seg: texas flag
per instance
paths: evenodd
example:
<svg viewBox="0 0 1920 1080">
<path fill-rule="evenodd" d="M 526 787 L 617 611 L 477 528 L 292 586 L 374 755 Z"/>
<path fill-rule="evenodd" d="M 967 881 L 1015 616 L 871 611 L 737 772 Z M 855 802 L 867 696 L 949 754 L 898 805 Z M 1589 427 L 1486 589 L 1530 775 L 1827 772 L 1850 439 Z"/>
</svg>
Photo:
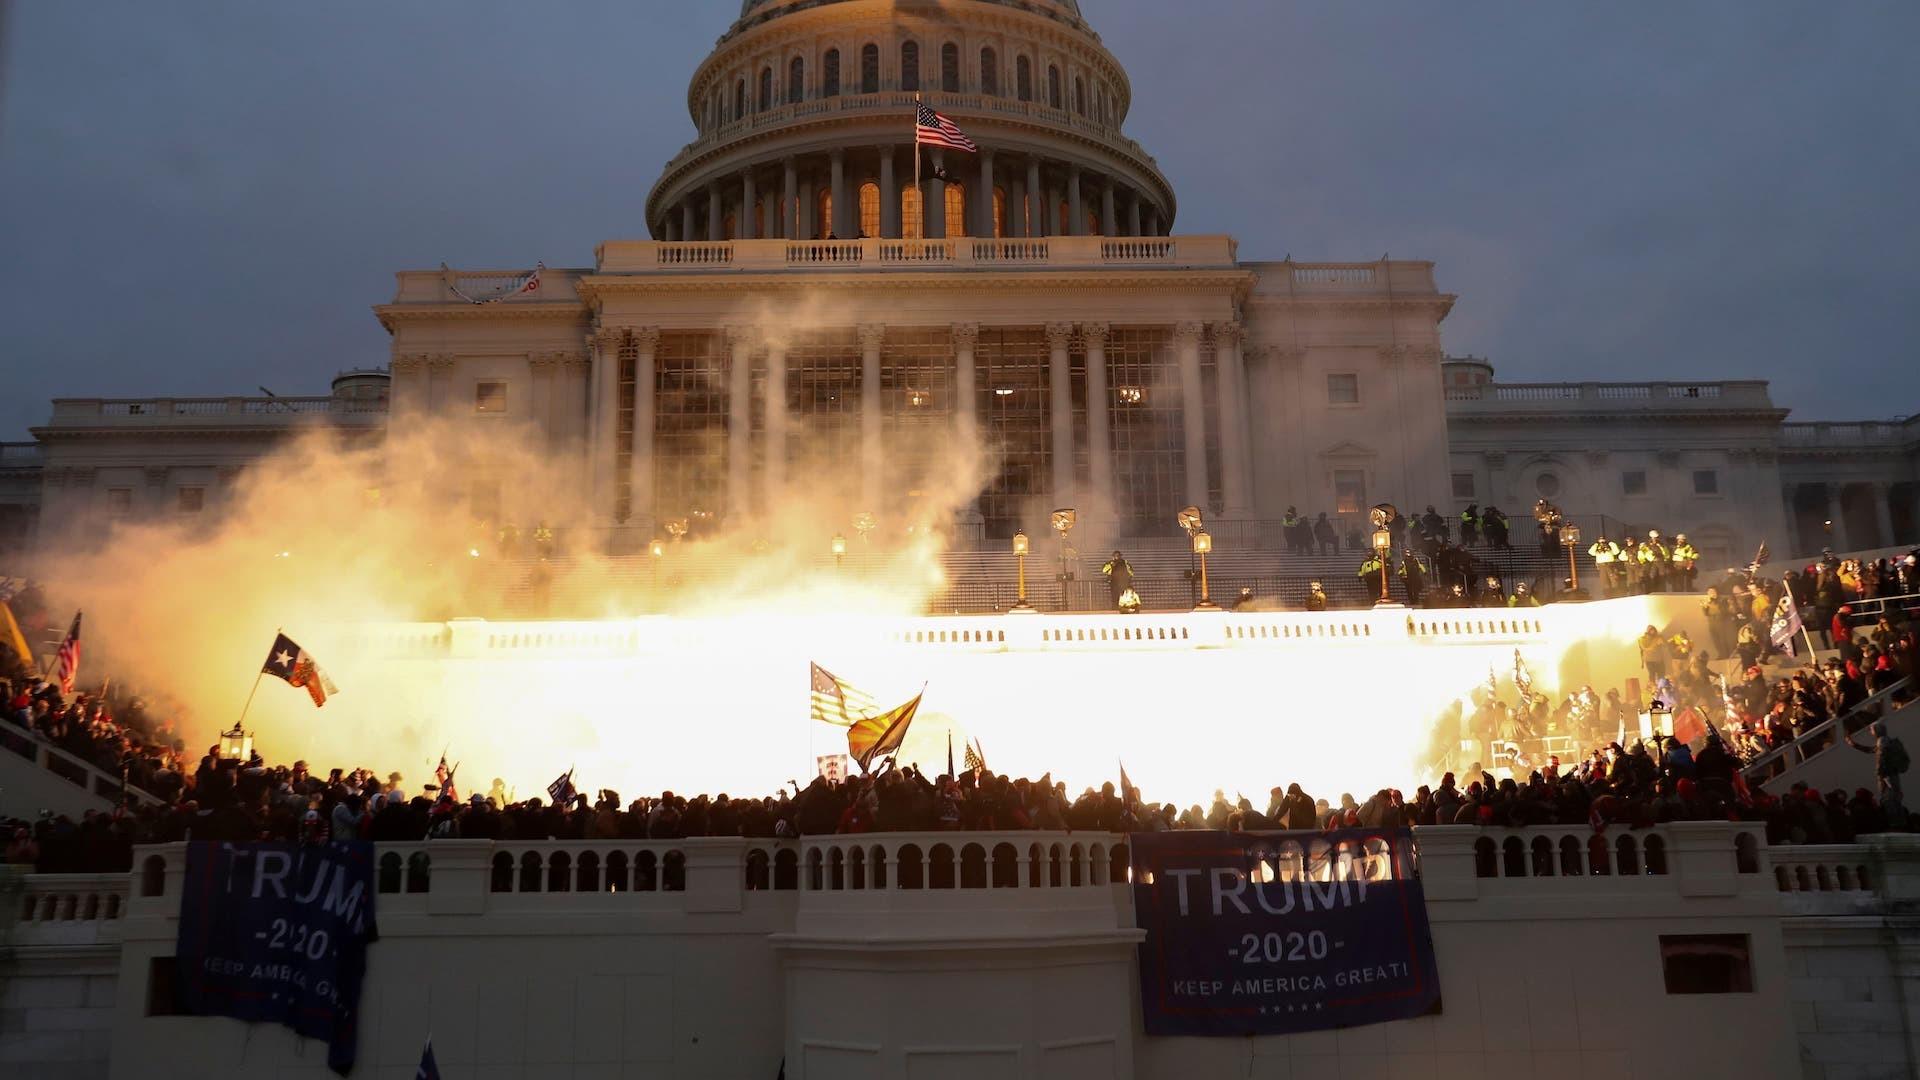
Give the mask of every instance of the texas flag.
<svg viewBox="0 0 1920 1080">
<path fill-rule="evenodd" d="M 307 689 L 316 707 L 323 706 L 330 695 L 338 694 L 338 689 L 310 655 L 284 634 L 279 634 L 262 669 L 263 673 L 280 678 L 290 685 Z"/>
</svg>

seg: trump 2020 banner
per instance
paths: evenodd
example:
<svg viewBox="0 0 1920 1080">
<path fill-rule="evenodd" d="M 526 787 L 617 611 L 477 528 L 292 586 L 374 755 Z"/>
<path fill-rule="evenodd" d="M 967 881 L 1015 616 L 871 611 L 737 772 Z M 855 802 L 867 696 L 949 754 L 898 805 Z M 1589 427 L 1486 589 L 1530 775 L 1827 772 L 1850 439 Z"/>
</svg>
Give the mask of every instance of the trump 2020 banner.
<svg viewBox="0 0 1920 1080">
<path fill-rule="evenodd" d="M 1414 872 L 1410 831 L 1405 829 L 1351 829 L 1328 832 L 1191 832 L 1137 833 L 1130 836 L 1137 925 L 1146 931 L 1139 960 L 1144 1028 L 1148 1035 L 1248 1036 L 1340 1028 L 1419 1016 L 1439 1009 L 1440 989 L 1421 882 Z"/>
<path fill-rule="evenodd" d="M 357 1010 L 368 944 L 377 938 L 374 910 L 374 851 L 365 841 L 315 845 L 194 843 L 189 844 L 177 943 L 177 997 L 183 1012 L 281 1023 L 302 1035 L 327 1041 L 329 1067 L 344 1076 L 353 1066 L 357 1037 Z"/>
</svg>

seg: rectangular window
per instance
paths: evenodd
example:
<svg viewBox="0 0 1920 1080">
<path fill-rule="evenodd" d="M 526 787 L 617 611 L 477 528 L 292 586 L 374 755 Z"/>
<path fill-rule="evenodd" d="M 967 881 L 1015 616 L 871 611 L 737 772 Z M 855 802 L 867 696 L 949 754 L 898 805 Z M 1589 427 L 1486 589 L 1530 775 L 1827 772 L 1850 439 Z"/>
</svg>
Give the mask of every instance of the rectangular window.
<svg viewBox="0 0 1920 1080">
<path fill-rule="evenodd" d="M 1457 499 L 1470 499 L 1474 497 L 1475 491 L 1474 475 L 1470 473 L 1452 473 L 1452 486 L 1453 496 Z"/>
<path fill-rule="evenodd" d="M 109 514 L 116 517 L 127 515 L 131 509 L 131 488 L 111 488 L 106 490 L 106 506 Z"/>
<path fill-rule="evenodd" d="M 1622 479 L 1623 493 L 1630 496 L 1647 494 L 1647 473 L 1643 470 L 1630 470 L 1622 472 Z"/>
<path fill-rule="evenodd" d="M 1327 379 L 1327 392 L 1329 404 L 1355 404 L 1359 402 L 1358 380 L 1356 374 L 1328 374 Z"/>
<path fill-rule="evenodd" d="M 156 956 L 149 959 L 145 1016 L 169 1016 L 180 1015 L 176 1002 L 177 961 L 175 956 Z"/>
<path fill-rule="evenodd" d="M 1696 495 L 1715 495 L 1719 494 L 1717 472 L 1713 470 L 1694 470 L 1693 475 L 1693 484 Z"/>
<path fill-rule="evenodd" d="M 1659 943 L 1666 993 L 1671 994 L 1718 994 L 1749 993 L 1753 992 L 1749 935 L 1743 934 L 1696 934 L 1692 935 L 1659 935 Z"/>
<path fill-rule="evenodd" d="M 1361 512 L 1366 504 L 1364 470 L 1335 470 L 1334 481 L 1337 514 L 1353 514 Z"/>
<path fill-rule="evenodd" d="M 507 384 L 502 381 L 483 381 L 477 383 L 475 389 L 475 413 L 480 414 L 504 414 L 507 406 Z"/>
<path fill-rule="evenodd" d="M 199 513 L 204 507 L 204 487 L 180 487 L 177 492 L 177 509 L 183 513 Z"/>
</svg>

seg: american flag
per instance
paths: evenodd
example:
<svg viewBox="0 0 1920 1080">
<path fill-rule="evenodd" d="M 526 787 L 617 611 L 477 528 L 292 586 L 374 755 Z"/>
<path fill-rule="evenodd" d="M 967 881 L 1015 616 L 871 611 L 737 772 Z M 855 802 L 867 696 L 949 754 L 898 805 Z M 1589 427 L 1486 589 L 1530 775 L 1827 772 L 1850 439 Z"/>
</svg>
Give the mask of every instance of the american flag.
<svg viewBox="0 0 1920 1080">
<path fill-rule="evenodd" d="M 980 750 L 977 739 L 964 745 L 963 764 L 968 771 L 976 771 L 985 769 L 984 757 Z"/>
<path fill-rule="evenodd" d="M 57 678 L 63 694 L 72 694 L 81 658 L 81 613 L 77 611 L 68 633 L 57 649 L 56 658 Z"/>
<path fill-rule="evenodd" d="M 947 147 L 970 153 L 977 152 L 977 145 L 969 138 L 950 120 L 923 103 L 917 103 L 916 108 L 916 143 Z"/>
<path fill-rule="evenodd" d="M 816 663 L 810 663 L 810 718 L 841 726 L 850 726 L 858 720 L 880 711 L 878 700 L 846 683 Z"/>
</svg>

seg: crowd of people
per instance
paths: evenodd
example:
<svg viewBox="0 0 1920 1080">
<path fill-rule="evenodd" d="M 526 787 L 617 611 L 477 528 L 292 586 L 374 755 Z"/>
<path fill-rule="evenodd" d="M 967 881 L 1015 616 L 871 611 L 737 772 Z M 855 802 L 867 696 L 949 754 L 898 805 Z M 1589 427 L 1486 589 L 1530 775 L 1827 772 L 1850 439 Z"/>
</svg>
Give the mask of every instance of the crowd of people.
<svg viewBox="0 0 1920 1080">
<path fill-rule="evenodd" d="M 1704 645 L 1650 626 L 1640 642 L 1649 697 L 1672 718 L 1673 735 L 1638 739 L 1640 703 L 1584 686 L 1552 702 L 1516 667 L 1517 701 L 1503 700 L 1492 680 L 1451 718 L 1464 742 L 1485 746 L 1488 758 L 1413 793 L 1381 788 L 1365 798 L 1314 799 L 1295 784 L 1273 788 L 1264 804 L 1216 792 L 1210 806 L 1144 802 L 1136 790 L 1109 783 L 1074 796 L 1054 777 L 1014 778 L 979 767 L 931 777 L 912 764 L 754 797 L 663 794 L 626 800 L 614 791 L 516 800 L 496 778 L 488 792 L 461 796 L 451 775 L 411 788 L 401 775 L 362 768 L 315 772 L 304 760 L 285 765 L 227 758 L 216 744 L 191 765 L 177 733 L 136 699 L 111 705 L 100 695 L 74 694 L 17 669 L 0 678 L 0 753 L 44 740 L 148 795 L 74 820 L 44 812 L 36 821 L 0 821 L 5 860 L 50 872 L 126 870 L 135 844 L 184 840 L 399 841 L 457 837 L 520 840 L 720 836 L 789 837 L 830 833 L 940 830 L 1061 829 L 1109 831 L 1305 829 L 1435 824 L 1645 826 L 1672 820 L 1763 821 L 1771 843 L 1825 842 L 1909 826 L 1899 787 L 1908 763 L 1905 749 L 1857 706 L 1884 690 L 1909 700 L 1920 665 L 1920 624 L 1898 603 L 1866 625 L 1854 625 L 1851 604 L 1914 592 L 1916 555 L 1866 566 L 1828 558 L 1776 580 L 1730 572 L 1702 601 L 1711 640 Z M 1744 782 L 1746 765 L 1837 718 L 1827 737 L 1873 755 L 1878 789 L 1772 796 Z M 1824 664 L 1768 679 L 1764 667 L 1781 646 L 1778 617 L 1788 599 L 1808 616 L 1803 645 L 1815 634 L 1838 653 Z"/>
</svg>

